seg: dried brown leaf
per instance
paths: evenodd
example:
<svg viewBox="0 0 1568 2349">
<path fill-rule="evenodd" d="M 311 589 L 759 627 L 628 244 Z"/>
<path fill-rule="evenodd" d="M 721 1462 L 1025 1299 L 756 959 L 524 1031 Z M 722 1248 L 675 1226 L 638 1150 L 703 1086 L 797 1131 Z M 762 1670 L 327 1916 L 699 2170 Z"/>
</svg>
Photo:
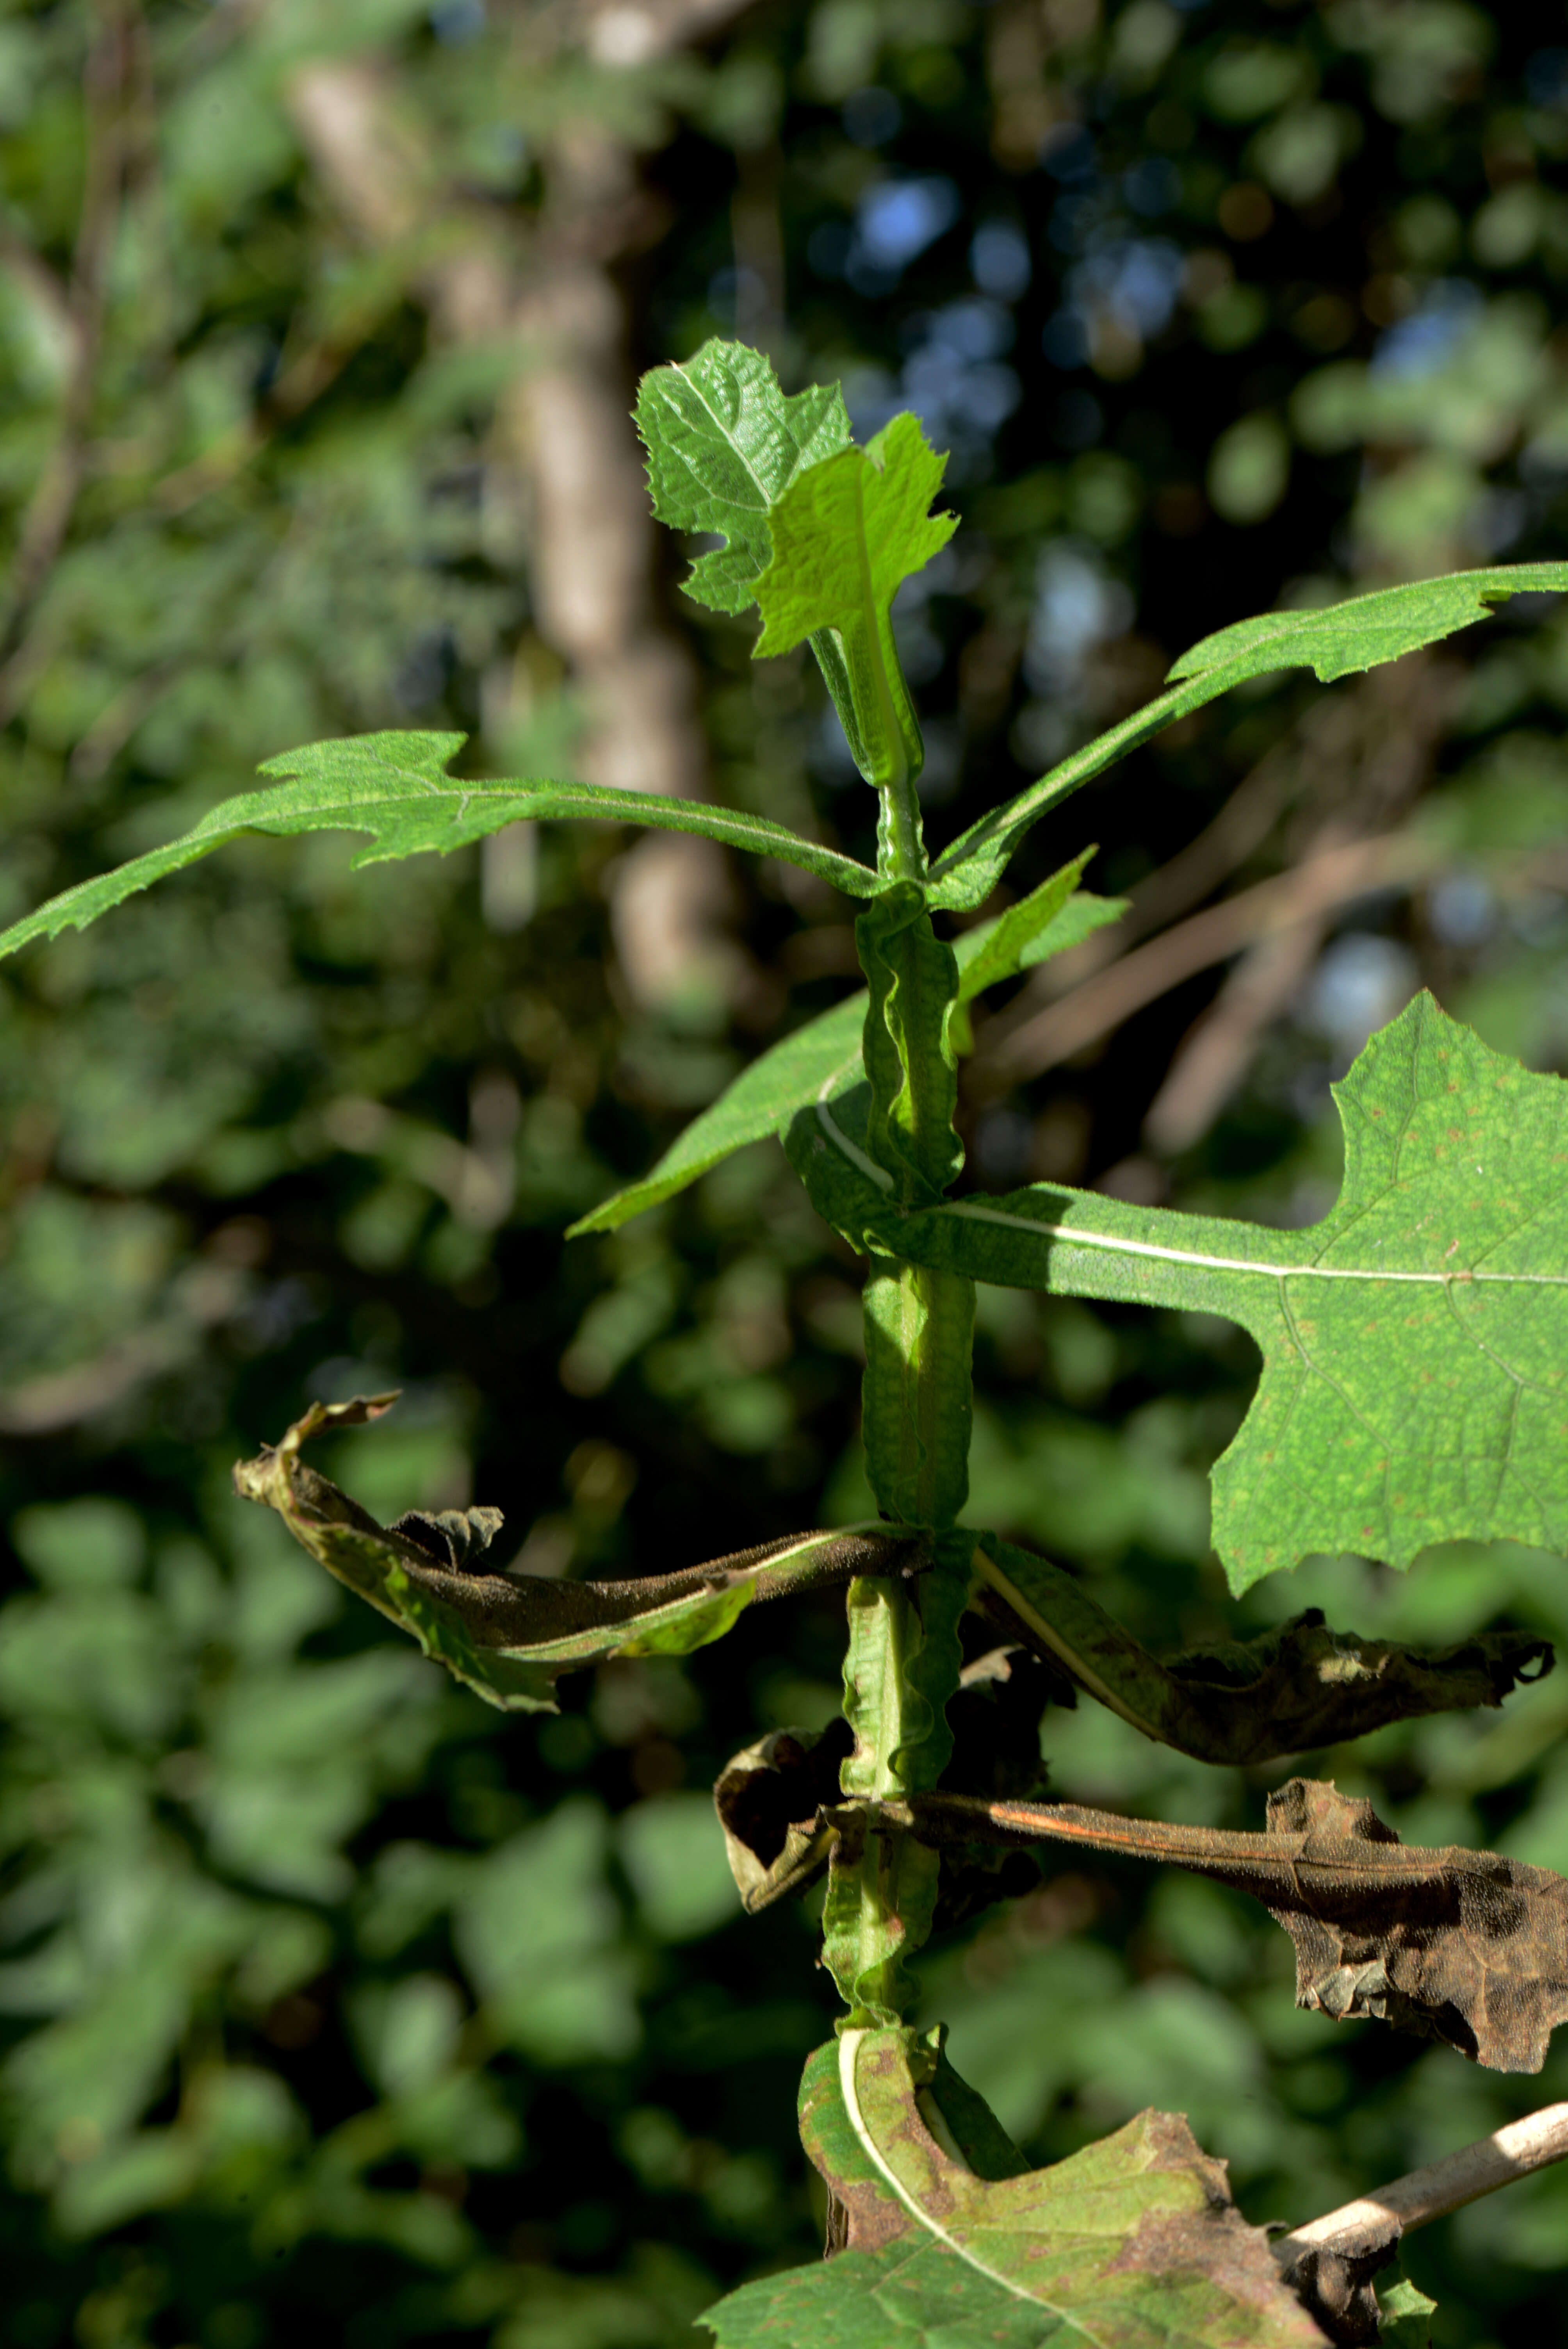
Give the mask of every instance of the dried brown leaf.
<svg viewBox="0 0 1568 2349">
<path fill-rule="evenodd" d="M 1365 1801 L 1342 1796 L 1332 1783 L 1295 1778 L 1269 1798 L 1267 1834 L 1260 1836 L 1123 1818 L 1076 1806 L 982 1802 L 938 1793 L 885 1807 L 892 1824 L 912 1816 L 927 1837 L 975 1840 L 985 1817 L 1001 1840 L 1063 1840 L 1170 1863 L 1216 1878 L 1261 1899 L 1290 1934 L 1297 1954 L 1297 2003 L 1339 2019 L 1374 2017 L 1407 2032 L 1439 2039 L 1494 2071 L 1537 2072 L 1543 2064 L 1553 2027 L 1568 2017 L 1568 1880 L 1545 1868 L 1457 1847 L 1405 1847 Z"/>
</svg>

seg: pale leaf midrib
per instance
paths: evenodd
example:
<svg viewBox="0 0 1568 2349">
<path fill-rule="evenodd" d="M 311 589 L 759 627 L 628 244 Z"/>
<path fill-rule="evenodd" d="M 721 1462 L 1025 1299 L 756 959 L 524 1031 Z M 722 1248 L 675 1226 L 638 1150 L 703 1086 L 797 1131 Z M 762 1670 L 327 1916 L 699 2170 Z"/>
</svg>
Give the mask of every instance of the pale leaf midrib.
<svg viewBox="0 0 1568 2349">
<path fill-rule="evenodd" d="M 1305 1278 L 1353 1283 L 1420 1285 L 1446 1290 L 1484 1284 L 1568 1288 L 1568 1274 L 1488 1271 L 1457 1266 L 1452 1271 L 1418 1271 L 1329 1266 L 1306 1262 L 1273 1263 L 1265 1260 L 1225 1257 L 1029 1218 L 964 1200 L 925 1211 L 930 1215 L 956 1216 L 1027 1233 L 1035 1238 L 1057 1240 L 1109 1253 L 1141 1257 L 1201 1270 L 1231 1272 L 1273 1281 Z M 834 1133 L 841 1147 L 845 1138 Z"/>
<path fill-rule="evenodd" d="M 862 2149 L 890 2189 L 923 2229 L 973 2271 L 1012 2297 L 1054 2315 L 1096 2349 L 1107 2349 L 1099 2335 L 1091 2330 L 1079 2315 L 1047 2300 L 995 2269 L 949 2232 L 926 2210 L 893 2171 L 872 2136 L 859 2103 L 856 2077 L 858 2049 L 867 2034 L 863 2029 L 844 2032 L 840 2042 L 839 2070 L 841 2089 L 851 2127 Z"/>
</svg>

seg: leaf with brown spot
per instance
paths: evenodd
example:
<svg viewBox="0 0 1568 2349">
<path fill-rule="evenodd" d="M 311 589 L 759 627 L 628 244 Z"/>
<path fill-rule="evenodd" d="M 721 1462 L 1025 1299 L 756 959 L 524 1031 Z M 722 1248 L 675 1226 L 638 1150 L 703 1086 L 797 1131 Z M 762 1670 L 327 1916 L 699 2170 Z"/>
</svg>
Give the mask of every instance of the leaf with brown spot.
<svg viewBox="0 0 1568 2349">
<path fill-rule="evenodd" d="M 505 1710 L 554 1711 L 553 1686 L 560 1674 L 618 1655 L 688 1652 L 722 1636 L 748 1605 L 795 1590 L 848 1582 L 852 1577 L 918 1571 L 923 1561 L 917 1547 L 871 1527 L 799 1535 L 669 1574 L 605 1583 L 480 1571 L 465 1562 L 500 1529 L 500 1512 L 483 1509 L 433 1516 L 416 1511 L 387 1528 L 299 1458 L 302 1444 L 316 1433 L 379 1418 L 397 1398 L 387 1395 L 338 1405 L 314 1404 L 279 1443 L 232 1471 L 236 1492 L 277 1511 L 297 1541 L 333 1575 L 419 1642 L 425 1652 L 486 1701 Z"/>
<path fill-rule="evenodd" d="M 801 2134 L 839 2214 L 831 2263 L 762 2279 L 731 2295 L 702 2318 L 726 2349 L 1310 2349 L 1324 2337 L 1280 2278 L 1263 2230 L 1249 2226 L 1232 2205 L 1222 2165 L 1203 2156 L 1181 2116 L 1146 2111 L 1112 2136 L 1046 2170 L 1029 2170 L 985 2107 L 932 2046 L 904 2031 L 852 2031 L 810 2058 L 802 2085 Z"/>
</svg>

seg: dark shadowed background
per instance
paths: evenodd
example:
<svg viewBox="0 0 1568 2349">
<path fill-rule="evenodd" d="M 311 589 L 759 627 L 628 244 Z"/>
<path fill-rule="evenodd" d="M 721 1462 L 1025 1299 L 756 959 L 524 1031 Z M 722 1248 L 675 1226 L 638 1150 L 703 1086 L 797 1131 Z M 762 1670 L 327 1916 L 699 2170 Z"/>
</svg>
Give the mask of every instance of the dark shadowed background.
<svg viewBox="0 0 1568 2349">
<path fill-rule="evenodd" d="M 665 2349 L 727 2284 L 817 2252 L 820 2217 L 792 2128 L 795 2080 L 834 2010 L 806 1914 L 739 1918 L 706 1789 L 760 1729 L 834 1713 L 841 1621 L 832 1598 L 748 1613 L 724 1648 L 566 1682 L 559 1719 L 508 1722 L 455 1688 L 229 1492 L 228 1471 L 313 1397 L 402 1386 L 399 1413 L 320 1456 L 374 1510 L 493 1503 L 531 1571 L 653 1571 L 860 1511 L 857 1264 L 818 1224 L 769 1143 L 610 1239 L 563 1244 L 563 1226 L 651 1158 L 762 1044 L 854 984 L 849 912 L 819 885 L 684 838 L 517 828 L 476 850 L 351 876 L 348 840 L 249 841 L 0 976 L 0 1513 L 10 1544 L 0 1635 L 0 2339 L 19 2348 Z M 900 641 L 929 721 L 928 832 L 937 843 L 1154 690 L 1171 657 L 1233 617 L 1474 561 L 1562 554 L 1568 511 L 1568 16 L 1456 1 L 1031 0 L 11 0 L 0 12 L 0 480 L 9 588 L 0 617 L 0 919 L 179 829 L 298 742 L 378 725 L 464 728 L 471 773 L 572 772 L 745 804 L 865 852 L 874 812 L 805 661 L 749 665 L 750 632 L 681 598 L 682 549 L 654 533 L 626 411 L 637 371 L 734 333 L 771 350 L 789 387 L 841 375 L 861 431 L 911 406 L 944 448 L 961 532 L 899 601 Z M 1009 879 L 1019 892 L 1092 838 L 1091 887 L 1132 895 L 1127 923 L 1028 981 L 982 1029 L 964 1112 L 975 1185 L 1049 1176 L 1288 1225 L 1315 1221 L 1338 1180 L 1330 1081 L 1418 984 L 1536 1069 L 1568 1061 L 1568 617 L 1543 598 L 1363 681 L 1265 680 L 1174 730 L 1040 827 Z M 1289 1945 L 1248 1902 L 1191 1878 L 1076 1860 L 923 1961 L 956 2060 L 1038 2160 L 1157 2104 L 1187 2111 L 1251 2217 L 1299 2219 L 1568 2090 L 1563 2053 L 1540 2080 L 1494 2079 L 1418 2042 L 1293 2011 Z M 1233 1608 L 1207 1545 L 1206 1474 L 1251 1392 L 1253 1349 L 1228 1324 L 983 1291 L 973 1515 L 1073 1566 L 1140 1634 L 1170 1647 L 1323 1604 L 1349 1628 L 1442 1642 L 1505 1619 L 1568 1638 L 1568 1566 L 1521 1549 L 1449 1548 L 1406 1578 L 1319 1559 Z M 1475 1841 L 1568 1869 L 1568 1677 L 1485 1714 L 1407 1726 L 1310 1763 L 1423 1842 Z M 1559 2171 L 1413 2241 L 1452 2349 L 1562 2340 L 1568 2175 Z M 1109 1806 L 1256 1827 L 1272 1773 L 1203 1770 L 1088 1708 L 1046 1719 L 1053 1786 Z"/>
</svg>

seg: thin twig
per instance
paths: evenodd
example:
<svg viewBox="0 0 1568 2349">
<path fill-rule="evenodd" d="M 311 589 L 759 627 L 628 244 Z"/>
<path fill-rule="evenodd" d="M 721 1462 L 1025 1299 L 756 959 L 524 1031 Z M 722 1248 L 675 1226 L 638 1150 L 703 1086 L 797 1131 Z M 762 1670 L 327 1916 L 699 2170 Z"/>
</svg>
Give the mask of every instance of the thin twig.
<svg viewBox="0 0 1568 2349">
<path fill-rule="evenodd" d="M 1437 2162 L 1410 2172 L 1305 2224 L 1273 2243 L 1275 2257 L 1287 2267 L 1308 2249 L 1327 2248 L 1350 2256 L 1387 2240 L 1392 2227 L 1397 2235 L 1431 2222 L 1541 2168 L 1568 2158 L 1568 2103 L 1556 2103 L 1512 2123 Z"/>
</svg>

